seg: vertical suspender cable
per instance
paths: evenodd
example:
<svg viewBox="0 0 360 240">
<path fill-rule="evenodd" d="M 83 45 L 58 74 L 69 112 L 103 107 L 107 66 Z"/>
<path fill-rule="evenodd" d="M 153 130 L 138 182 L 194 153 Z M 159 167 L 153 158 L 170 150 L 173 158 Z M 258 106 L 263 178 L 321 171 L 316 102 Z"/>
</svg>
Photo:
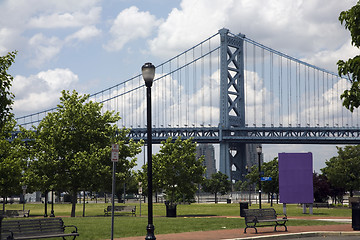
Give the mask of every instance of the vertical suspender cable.
<svg viewBox="0 0 360 240">
<path fill-rule="evenodd" d="M 292 72 L 291 65 L 292 61 L 290 59 L 289 64 L 289 77 L 290 75 L 289 82 L 289 97 L 290 95 L 289 100 L 289 114 L 290 126 L 292 123 L 292 110 L 291 112 L 292 106 L 292 91 L 291 93 L 292 89 Z"/>
<path fill-rule="evenodd" d="M 253 88 L 254 94 L 253 99 L 254 109 L 253 113 L 254 115 L 253 114 L 254 127 L 256 124 L 256 106 L 257 108 L 256 99 L 256 93 L 257 95 L 256 90 L 256 48 L 254 44 L 253 46 Z"/>
<path fill-rule="evenodd" d="M 217 77 L 219 84 L 220 85 L 220 57 L 221 59 L 220 54 L 220 49 L 218 49 L 217 52 L 217 66 L 218 64 L 217 69 L 218 69 L 217 73 Z M 217 118 L 218 123 L 220 122 L 220 118 Z M 219 93 L 221 91 L 218 91 L 218 95 Z M 220 110 L 220 105 L 219 108 Z M 220 86 L 219 87 L 220 90 Z M 245 95 L 246 97 L 246 94 Z M 219 97 L 220 99 L 220 96 Z"/>
<path fill-rule="evenodd" d="M 271 110 L 271 126 L 275 125 L 274 124 L 274 119 L 275 99 L 274 101 L 275 96 L 274 92 L 273 73 L 274 68 L 273 61 L 273 56 L 274 58 L 272 51 L 270 54 L 270 94 L 271 100 L 269 101 Z"/>
<path fill-rule="evenodd" d="M 334 85 L 334 76 L 332 73 L 331 78 L 332 78 L 331 87 L 332 85 L 331 92 L 331 110 L 332 120 L 332 124 L 333 128 L 335 126 L 334 113 L 335 112 L 334 109 L 334 90 L 335 92 Z"/>
<path fill-rule="evenodd" d="M 210 97 L 209 98 L 210 102 L 209 107 L 210 105 L 210 115 L 209 126 L 212 126 L 212 108 L 213 110 L 212 101 L 212 95 L 211 97 L 212 89 L 212 59 L 211 44 L 211 40 L 209 40 L 209 49 L 208 49 L 210 53 L 209 60 L 209 83 L 210 81 L 209 85 L 210 89 L 209 90 Z"/>
<path fill-rule="evenodd" d="M 169 71 L 170 75 L 169 74 L 170 80 L 170 88 L 169 93 L 170 91 L 169 96 L 170 94 L 169 109 L 170 117 L 168 118 L 170 118 L 168 122 L 168 126 L 172 126 L 173 124 L 173 114 L 172 114 L 174 110 L 173 103 L 174 102 L 173 95 L 173 90 L 172 86 L 173 78 L 172 67 L 172 63 L 171 65 L 172 59 L 169 63 L 169 69 L 170 67 Z"/>
<path fill-rule="evenodd" d="M 316 107 L 316 71 L 313 67 L 313 76 L 314 89 L 313 92 L 314 90 L 313 94 L 314 92 L 313 96 L 314 104 L 313 112 L 314 110 L 315 111 Z M 314 112 L 314 125 L 316 125 L 317 122 L 316 117 L 316 113 Z"/>
<path fill-rule="evenodd" d="M 308 88 L 307 93 L 308 91 L 308 114 L 309 112 L 308 116 L 308 120 L 307 122 L 309 125 L 310 127 L 311 119 L 311 95 L 310 97 L 311 93 L 310 80 L 310 67 L 307 67 L 307 74 Z"/>
<path fill-rule="evenodd" d="M 278 74 L 279 80 L 279 126 L 282 125 L 282 105 L 283 107 L 282 98 L 282 93 L 283 95 L 282 86 L 282 56 L 279 56 L 279 64 L 278 62 L 279 68 L 279 76 Z"/>
<path fill-rule="evenodd" d="M 300 125 L 299 124 L 299 106 L 298 89 L 298 67 L 299 63 L 295 62 L 295 91 L 296 89 L 295 94 L 295 98 L 296 104 L 295 102 L 296 110 L 296 118 L 295 123 L 296 121 L 296 126 Z"/>
<path fill-rule="evenodd" d="M 177 70 L 178 86 L 177 90 L 178 94 L 177 93 L 178 97 L 178 114 L 177 119 L 178 117 L 178 122 L 177 126 L 180 126 L 181 118 L 180 111 L 181 113 L 181 100 L 180 96 L 181 92 L 181 69 L 179 69 L 180 65 L 179 67 L 179 58 L 181 57 L 177 57 Z"/>
<path fill-rule="evenodd" d="M 299 123 L 298 121 L 299 126 L 300 126 L 302 122 L 301 119 L 302 119 L 301 102 L 300 103 L 301 99 L 301 66 L 299 62 L 298 65 L 299 66 L 298 73 L 298 98 L 299 114 Z"/>
<path fill-rule="evenodd" d="M 319 70 L 317 70 L 317 81 L 316 79 L 317 85 L 317 107 L 318 121 L 317 125 L 320 126 L 320 88 L 319 84 L 320 80 Z"/>
<path fill-rule="evenodd" d="M 185 89 L 184 93 L 186 98 L 186 104 L 185 117 L 186 117 L 185 121 L 185 125 L 186 127 L 188 126 L 189 116 L 189 70 L 188 65 L 185 69 Z M 185 63 L 187 63 L 187 50 L 185 53 Z"/>
<path fill-rule="evenodd" d="M 244 72 L 245 76 L 244 77 L 244 81 L 245 103 L 245 109 L 248 103 L 248 83 L 248 76 L 247 71 L 248 73 L 247 54 L 248 54 L 247 47 L 247 43 L 248 42 L 244 41 Z M 220 59 L 219 61 L 219 65 L 218 69 L 220 69 Z M 245 119 L 245 123 L 247 126 L 247 119 Z M 220 78 L 220 70 L 219 72 L 219 80 Z"/>
<path fill-rule="evenodd" d="M 197 93 L 196 88 L 197 84 L 196 73 L 196 66 L 195 55 L 195 51 L 193 48 L 193 60 L 194 64 L 193 71 L 193 89 L 194 103 L 194 107 L 193 111 L 194 117 L 194 124 L 193 124 L 196 128 L 197 124 Z"/>
<path fill-rule="evenodd" d="M 309 126 L 309 116 L 310 112 L 309 99 L 309 83 L 308 85 L 309 77 L 309 67 L 307 66 L 305 66 L 305 70 L 304 74 L 305 80 L 305 98 L 306 98 L 305 105 L 305 125 L 308 126 Z"/>
<path fill-rule="evenodd" d="M 203 44 L 201 44 L 201 99 L 202 97 L 201 102 L 202 113 L 201 122 L 202 120 L 201 124 L 204 125 L 205 119 L 204 121 L 205 115 L 205 110 L 204 112 L 205 107 L 204 94 L 205 89 L 204 91 L 204 63 L 203 48 Z"/>
<path fill-rule="evenodd" d="M 262 70 L 261 74 L 262 82 L 263 83 L 261 88 L 262 96 L 262 107 L 261 105 L 262 111 L 262 125 L 265 125 L 265 61 L 264 50 L 262 47 L 261 51 L 262 63 Z"/>
</svg>

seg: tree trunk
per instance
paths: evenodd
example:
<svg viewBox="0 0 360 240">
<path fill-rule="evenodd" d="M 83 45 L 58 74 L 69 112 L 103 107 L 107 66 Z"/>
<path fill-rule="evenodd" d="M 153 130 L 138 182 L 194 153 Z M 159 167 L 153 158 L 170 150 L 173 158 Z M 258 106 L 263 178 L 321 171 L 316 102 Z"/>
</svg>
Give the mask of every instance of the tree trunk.
<svg viewBox="0 0 360 240">
<path fill-rule="evenodd" d="M 353 190 L 350 190 L 350 197 L 353 197 Z"/>
<path fill-rule="evenodd" d="M 273 207 L 273 199 L 274 193 L 271 193 L 271 200 L 270 198 L 271 203 L 270 206 Z"/>
<path fill-rule="evenodd" d="M 48 217 L 47 213 L 47 209 L 48 195 L 48 191 L 45 191 L 45 196 L 44 205 L 45 203 L 44 208 L 44 217 Z"/>
<path fill-rule="evenodd" d="M 6 197 L 3 197 L 3 211 L 5 215 L 5 207 L 6 201 Z"/>
<path fill-rule="evenodd" d="M 215 193 L 215 204 L 217 204 L 217 193 Z"/>
<path fill-rule="evenodd" d="M 83 197 L 83 215 L 81 216 L 85 217 L 85 189 L 83 192 L 84 196 Z"/>
<path fill-rule="evenodd" d="M 74 191 L 72 193 L 72 204 L 71 213 L 71 217 L 75 217 L 75 213 L 77 201 L 77 193 L 78 192 Z"/>
</svg>

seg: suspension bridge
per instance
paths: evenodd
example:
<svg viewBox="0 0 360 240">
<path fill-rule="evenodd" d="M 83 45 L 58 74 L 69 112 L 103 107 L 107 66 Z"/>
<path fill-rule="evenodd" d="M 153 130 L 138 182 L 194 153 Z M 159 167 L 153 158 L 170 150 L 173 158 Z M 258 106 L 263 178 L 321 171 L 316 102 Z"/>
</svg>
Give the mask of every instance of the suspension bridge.
<svg viewBox="0 0 360 240">
<path fill-rule="evenodd" d="M 152 141 L 157 144 L 170 137 L 176 138 L 180 135 L 183 139 L 191 137 L 199 143 L 220 143 L 220 171 L 227 174 L 234 180 L 239 180 L 246 170 L 246 144 L 360 144 L 359 110 L 357 109 L 352 113 L 343 107 L 339 95 L 351 85 L 348 80 L 340 77 L 336 74 L 297 59 L 263 45 L 240 34 L 233 34 L 227 29 L 223 29 L 198 44 L 163 63 L 156 66 L 156 74 L 152 90 Z M 141 74 L 114 86 L 91 95 L 90 100 L 104 103 L 103 111 L 112 110 L 119 112 L 122 117 L 118 122 L 118 126 L 132 129 L 129 136 L 135 140 L 146 139 L 146 104 L 144 100 L 146 90 Z M 28 129 L 37 125 L 46 114 L 57 109 L 54 108 L 40 112 L 17 118 L 17 123 Z"/>
</svg>

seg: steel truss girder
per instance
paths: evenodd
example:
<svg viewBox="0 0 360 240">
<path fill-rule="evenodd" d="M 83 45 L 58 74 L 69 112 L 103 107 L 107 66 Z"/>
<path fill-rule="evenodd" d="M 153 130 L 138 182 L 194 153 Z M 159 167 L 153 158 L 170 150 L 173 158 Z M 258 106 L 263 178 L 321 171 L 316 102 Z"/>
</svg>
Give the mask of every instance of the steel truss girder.
<svg viewBox="0 0 360 240">
<path fill-rule="evenodd" d="M 258 127 L 233 128 L 229 130 L 226 130 L 215 127 L 205 127 L 203 128 L 153 128 L 152 131 L 154 143 L 160 143 L 171 137 L 175 139 L 180 136 L 183 139 L 194 138 L 194 141 L 201 143 L 252 143 L 277 144 L 360 144 L 360 128 L 344 128 L 318 127 Z M 131 129 L 127 137 L 134 139 L 135 141 L 146 140 L 146 128 L 139 128 L 135 129 Z M 16 138 L 20 132 L 15 130 L 11 135 L 10 141 Z"/>
<path fill-rule="evenodd" d="M 304 127 L 298 127 L 294 128 L 288 127 L 259 127 L 231 128 L 230 130 L 226 130 L 214 127 L 206 127 L 202 128 L 153 128 L 152 134 L 154 142 L 160 143 L 170 137 L 174 138 L 174 139 L 180 136 L 183 139 L 187 139 L 193 137 L 195 142 L 202 143 L 252 143 L 275 144 L 360 144 L 360 128 L 350 128 L 344 129 L 340 128 Z M 128 136 L 136 141 L 143 139 L 146 139 L 146 128 L 140 128 L 138 129 L 131 129 Z"/>
</svg>

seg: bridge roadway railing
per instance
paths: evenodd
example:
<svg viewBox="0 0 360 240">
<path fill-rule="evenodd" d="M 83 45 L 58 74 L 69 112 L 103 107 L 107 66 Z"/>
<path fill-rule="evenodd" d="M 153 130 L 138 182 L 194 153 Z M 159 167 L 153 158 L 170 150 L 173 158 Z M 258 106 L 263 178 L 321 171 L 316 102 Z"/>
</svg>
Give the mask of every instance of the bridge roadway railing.
<svg viewBox="0 0 360 240">
<path fill-rule="evenodd" d="M 174 139 L 180 136 L 181 138 L 185 139 L 193 137 L 195 142 L 202 143 L 218 143 L 222 142 L 237 143 L 249 143 L 272 144 L 360 144 L 360 128 L 311 127 L 250 127 L 240 128 L 222 129 L 214 127 L 205 127 L 201 128 L 153 128 L 153 134 L 152 139 L 154 143 L 160 143 L 170 137 Z M 129 132 L 129 137 L 137 141 L 142 139 L 146 139 L 146 128 L 134 128 Z"/>
</svg>

